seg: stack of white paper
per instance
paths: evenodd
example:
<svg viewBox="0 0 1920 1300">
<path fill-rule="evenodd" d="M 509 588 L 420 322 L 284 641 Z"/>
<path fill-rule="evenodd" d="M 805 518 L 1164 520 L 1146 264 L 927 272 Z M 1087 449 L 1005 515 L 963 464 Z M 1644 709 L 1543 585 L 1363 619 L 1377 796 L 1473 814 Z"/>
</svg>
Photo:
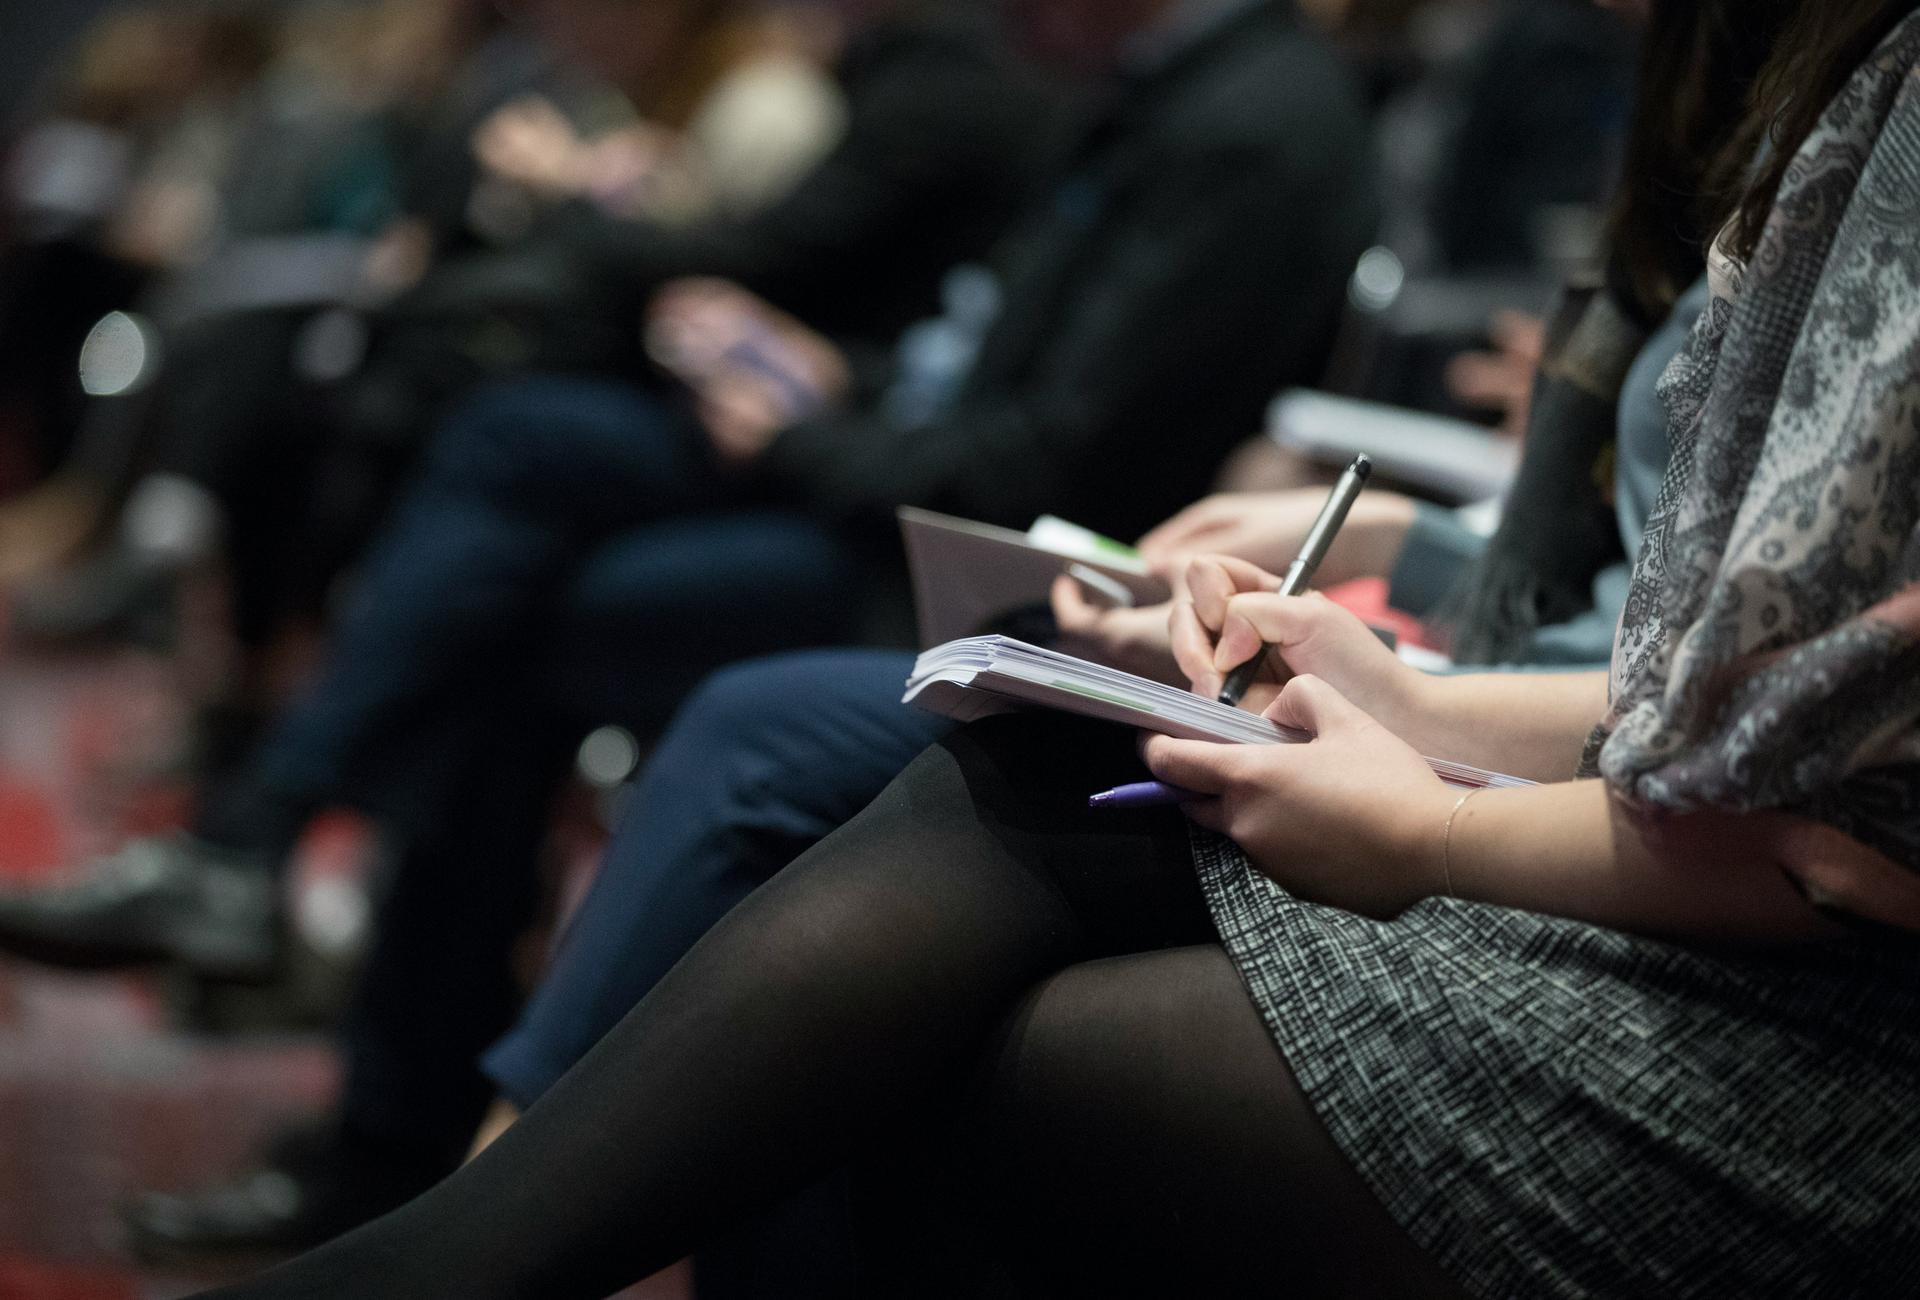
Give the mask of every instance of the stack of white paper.
<svg viewBox="0 0 1920 1300">
<path fill-rule="evenodd" d="M 1307 734 L 1279 726 L 1255 714 L 1170 686 L 1006 637 L 988 636 L 951 641 L 920 654 L 908 683 L 904 701 L 965 722 L 1026 706 L 1046 707 L 1185 739 L 1254 744 L 1299 743 L 1311 739 Z M 1533 782 L 1429 757 L 1426 761 L 1445 782 L 1465 788 L 1526 786 Z"/>
</svg>

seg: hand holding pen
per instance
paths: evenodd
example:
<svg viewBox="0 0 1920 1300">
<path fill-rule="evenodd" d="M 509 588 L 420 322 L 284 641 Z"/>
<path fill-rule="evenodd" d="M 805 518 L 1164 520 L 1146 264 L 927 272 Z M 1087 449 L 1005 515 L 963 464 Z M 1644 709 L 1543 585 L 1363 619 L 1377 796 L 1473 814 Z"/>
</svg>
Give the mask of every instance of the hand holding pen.
<svg viewBox="0 0 1920 1300">
<path fill-rule="evenodd" d="M 1189 569 L 1191 599 L 1180 611 L 1187 624 L 1176 631 L 1175 650 L 1182 667 L 1199 692 L 1212 696 L 1224 674 L 1264 644 L 1274 647 L 1244 704 L 1270 717 L 1286 680 L 1298 674 L 1319 678 L 1393 734 L 1413 738 L 1428 734 L 1432 708 L 1431 679 L 1402 660 L 1353 612 L 1320 596 L 1278 598 L 1273 591 L 1277 576 L 1228 557 L 1202 557 Z M 1096 807 L 1126 809 L 1179 801 L 1179 795 L 1128 790 L 1123 796 L 1101 801 Z"/>
<path fill-rule="evenodd" d="M 1223 556 L 1196 562 L 1192 573 L 1200 582 L 1194 602 L 1176 611 L 1173 640 L 1176 653 L 1197 691 L 1224 673 L 1219 701 L 1238 707 L 1267 666 L 1272 640 L 1284 641 L 1269 619 L 1264 629 L 1235 626 L 1228 613 L 1235 596 L 1260 591 L 1285 596 L 1304 594 L 1371 472 L 1371 463 L 1364 455 L 1357 457 L 1336 483 L 1293 563 L 1277 583 L 1255 566 Z M 1362 676 L 1375 664 L 1383 674 L 1396 676 L 1408 670 L 1357 621 L 1349 616 L 1352 627 L 1339 630 L 1358 634 L 1333 638 L 1352 645 L 1334 657 L 1349 661 Z M 1154 783 L 1145 783 L 1103 792 L 1090 798 L 1090 806 L 1115 809 L 1147 807 L 1185 801 L 1190 794 Z M 1201 617 L 1202 605 L 1211 619 Z"/>
<path fill-rule="evenodd" d="M 1372 466 L 1368 456 L 1359 454 L 1337 480 L 1324 507 L 1304 540 L 1299 554 L 1283 576 L 1276 595 L 1293 596 L 1305 593 L 1371 473 Z M 1257 676 L 1269 649 L 1264 643 L 1256 653 L 1228 674 L 1219 696 L 1220 702 L 1237 707 Z"/>
</svg>

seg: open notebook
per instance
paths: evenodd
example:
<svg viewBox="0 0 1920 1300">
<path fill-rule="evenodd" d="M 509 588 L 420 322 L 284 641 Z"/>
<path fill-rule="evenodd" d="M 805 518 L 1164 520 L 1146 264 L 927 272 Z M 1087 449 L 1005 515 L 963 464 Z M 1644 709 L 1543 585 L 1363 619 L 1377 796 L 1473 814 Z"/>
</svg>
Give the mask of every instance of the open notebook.
<svg viewBox="0 0 1920 1300">
<path fill-rule="evenodd" d="M 1251 712 L 1218 703 L 1180 689 L 1002 636 L 982 636 L 948 642 L 920 654 L 908 683 L 904 701 L 963 722 L 1027 707 L 1050 708 L 1186 739 L 1253 744 L 1301 743 L 1311 738 L 1306 733 L 1283 728 Z M 1463 788 L 1514 787 L 1534 784 L 1525 780 L 1430 757 L 1427 761 L 1444 781 Z"/>
</svg>

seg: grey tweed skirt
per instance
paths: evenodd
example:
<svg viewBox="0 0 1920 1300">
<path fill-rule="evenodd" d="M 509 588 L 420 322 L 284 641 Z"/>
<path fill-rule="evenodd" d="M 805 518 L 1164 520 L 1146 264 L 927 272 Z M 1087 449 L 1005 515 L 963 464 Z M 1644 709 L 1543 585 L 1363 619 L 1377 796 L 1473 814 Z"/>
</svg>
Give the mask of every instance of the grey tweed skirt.
<svg viewBox="0 0 1920 1300">
<path fill-rule="evenodd" d="M 1782 952 L 1716 955 L 1563 920 L 1449 899 L 1428 900 L 1387 924 L 1295 899 L 1254 871 L 1231 842 L 1196 831 L 1196 863 L 1219 933 L 1289 1065 L 1330 1133 L 1396 1219 L 1471 1294 L 1481 1297 L 1920 1297 L 1920 942 L 1869 937 Z"/>
</svg>

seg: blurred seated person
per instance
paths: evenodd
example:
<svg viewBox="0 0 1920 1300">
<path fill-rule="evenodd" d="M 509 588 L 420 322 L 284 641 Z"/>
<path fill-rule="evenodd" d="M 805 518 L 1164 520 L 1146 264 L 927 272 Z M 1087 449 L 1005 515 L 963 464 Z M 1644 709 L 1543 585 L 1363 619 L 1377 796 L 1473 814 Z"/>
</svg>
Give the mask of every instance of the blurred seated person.
<svg viewBox="0 0 1920 1300">
<path fill-rule="evenodd" d="M 510 950 L 530 911 L 542 812 L 579 731 L 552 702 L 557 694 L 603 688 L 597 716 L 651 731 L 711 665 L 754 652 L 852 634 L 844 568 L 891 561 L 894 507 L 912 502 L 1006 522 L 1061 508 L 1110 531 L 1138 531 L 1205 488 L 1214 465 L 1279 387 L 1317 375 L 1376 206 L 1358 100 L 1336 59 L 1285 3 L 1027 0 L 1016 11 L 1037 47 L 1111 77 L 1108 93 L 987 267 L 957 276 L 943 320 L 905 335 L 892 373 L 868 374 L 823 337 L 734 285 L 692 284 L 664 297 L 655 317 L 657 351 L 694 382 L 684 398 L 627 384 L 530 380 L 478 394 L 439 430 L 425 469 L 374 555 L 318 682 L 277 724 L 241 780 L 209 800 L 192 836 L 138 841 L 67 886 L 11 895 L 0 904 L 0 941 L 14 951 L 75 966 L 170 962 L 212 973 L 263 972 L 275 959 L 280 875 L 289 847 L 317 808 L 348 801 L 379 814 L 402 849 L 350 1025 L 344 1115 L 295 1182 L 311 1194 L 293 1202 L 217 1196 L 154 1234 L 200 1245 L 296 1244 L 342 1228 L 459 1157 L 489 1097 L 473 1061 L 513 1012 Z M 569 622 L 583 605 L 598 615 L 582 638 L 597 665 L 579 670 Z"/>
<path fill-rule="evenodd" d="M 509 27 L 493 5 L 476 0 L 363 0 L 295 8 L 277 23 L 277 53 L 260 86 L 250 87 L 215 171 L 183 203 L 197 215 L 168 262 L 186 283 L 154 296 L 167 356 L 162 395 L 63 474 L 56 497 L 90 504 L 60 535 L 69 539 L 109 505 L 121 461 L 138 474 L 121 539 L 102 566 L 70 575 L 19 619 L 26 636 L 59 640 L 66 622 L 85 635 L 135 571 L 187 564 L 228 532 L 226 551 L 241 564 L 242 623 L 271 575 L 250 571 L 281 537 L 342 413 L 316 414 L 362 364 L 367 324 L 355 320 L 413 284 L 437 260 L 523 238 L 529 218 L 512 182 L 486 178 L 470 143 L 509 100 L 585 120 L 631 121 L 640 110 L 666 116 L 699 111 L 708 94 L 738 100 L 725 81 L 746 74 L 733 61 L 775 65 L 788 91 L 781 130 L 768 129 L 775 114 L 733 115 L 703 137 L 716 149 L 732 148 L 737 174 L 749 153 L 770 172 L 751 204 L 740 180 L 739 214 L 774 200 L 835 141 L 838 95 L 824 73 L 731 37 L 747 0 L 658 5 L 558 3 L 538 8 L 540 44 Z M 563 18 L 581 9 L 604 13 L 592 43 Z M 563 63 L 546 49 L 563 43 L 598 59 Z M 208 321 L 207 293 L 238 300 Z M 193 540 L 173 554 L 151 541 L 155 535 Z M 312 239 L 304 247 L 287 237 L 360 235 L 360 241 Z M 10 567 L 21 571 L 37 561 L 24 553 Z M 157 528 L 154 514 L 181 516 Z"/>
<path fill-rule="evenodd" d="M 1054 128 L 1054 96 L 1003 53 L 988 23 L 967 4 L 904 2 L 830 29 L 846 126 L 825 156 L 792 175 L 824 142 L 785 131 L 779 186 L 697 222 L 635 218 L 584 198 L 521 210 L 511 199 L 520 189 L 475 166 L 469 139 L 492 131 L 478 106 L 523 101 L 528 78 L 555 79 L 542 62 L 514 54 L 515 33 L 497 30 L 460 63 L 460 73 L 417 112 L 402 193 L 411 216 L 379 243 L 369 268 L 398 300 L 345 326 L 364 341 L 364 360 L 326 383 L 284 375 L 310 333 L 343 325 L 337 309 L 213 320 L 182 346 L 152 403 L 143 489 L 134 493 L 120 541 L 101 563 L 45 586 L 20 612 L 15 631 L 55 642 L 100 634 L 165 585 L 224 553 L 235 584 L 236 629 L 256 664 L 284 632 L 319 620 L 338 576 L 357 559 L 432 422 L 458 395 L 492 375 L 527 371 L 637 374 L 640 313 L 665 279 L 691 273 L 726 275 L 797 309 L 818 309 L 818 323 L 855 351 L 879 350 L 906 322 L 935 307 L 938 279 L 952 263 L 981 254 L 1024 197 Z M 529 11 L 539 34 L 658 117 L 676 121 L 727 91 L 740 19 L 753 5 L 552 0 Z M 749 67 L 771 64 L 781 85 L 795 81 L 793 39 L 767 53 L 765 40 L 744 47 Z M 763 139 L 736 149 L 727 170 L 742 171 L 744 153 L 773 162 Z M 590 105 L 570 110 L 579 118 L 621 117 Z M 261 708 L 258 688 L 239 692 Z"/>
<path fill-rule="evenodd" d="M 505 106 L 481 125 L 475 144 L 477 156 L 495 179 L 521 186 L 537 200 L 593 199 L 614 215 L 673 223 L 750 215 L 781 197 L 836 142 L 844 126 L 845 106 L 826 68 L 836 62 L 848 36 L 836 13 L 819 5 L 791 4 L 717 23 L 702 45 L 676 60 L 691 74 L 717 64 L 720 70 L 698 95 L 655 96 L 653 112 L 639 120 L 586 135 L 551 101 L 534 95 Z M 576 29 L 554 43 L 587 62 L 600 42 Z M 547 13 L 578 16 L 578 10 L 560 7 Z"/>
</svg>

